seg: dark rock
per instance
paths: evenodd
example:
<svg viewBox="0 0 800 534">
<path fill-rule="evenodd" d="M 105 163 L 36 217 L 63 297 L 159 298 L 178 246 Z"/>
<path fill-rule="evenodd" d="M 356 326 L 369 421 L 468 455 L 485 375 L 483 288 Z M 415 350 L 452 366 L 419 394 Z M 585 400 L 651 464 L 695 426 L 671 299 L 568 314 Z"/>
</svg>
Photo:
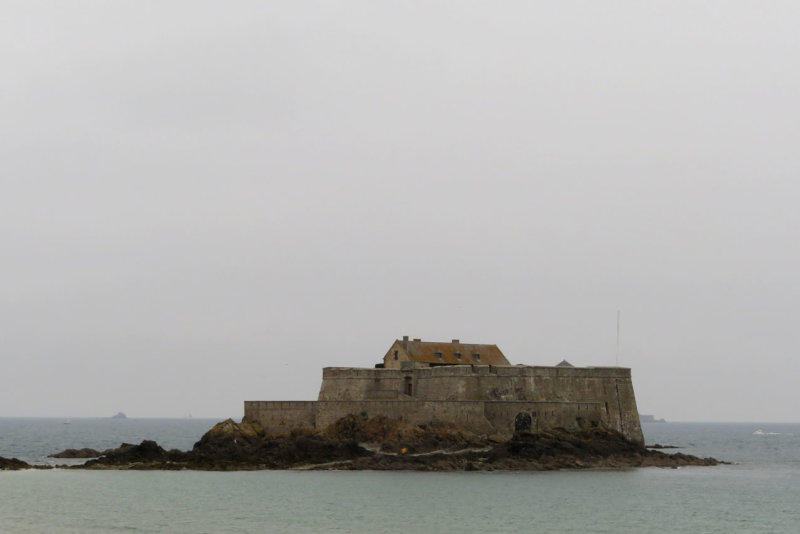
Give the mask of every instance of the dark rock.
<svg viewBox="0 0 800 534">
<path fill-rule="evenodd" d="M 236 423 L 229 419 L 214 426 L 187 452 L 165 450 L 152 441 L 143 441 L 140 445 L 123 444 L 120 448 L 104 452 L 102 457 L 89 461 L 79 468 L 104 469 L 183 469 L 216 470 L 278 469 L 416 470 L 420 471 L 541 470 L 568 468 L 715 465 L 718 461 L 711 458 L 702 459 L 683 454 L 669 455 L 627 440 L 621 433 L 600 426 L 570 431 L 563 429 L 533 432 L 519 432 L 507 441 L 473 435 L 447 425 L 416 426 L 381 416 L 371 417 L 350 415 L 340 419 L 321 432 L 299 431 L 270 436 L 256 423 Z"/>
<path fill-rule="evenodd" d="M 27 463 L 16 458 L 8 459 L 0 456 L 0 470 L 14 470 L 27 469 L 32 467 Z"/>
<path fill-rule="evenodd" d="M 47 456 L 51 458 L 74 459 L 95 458 L 101 456 L 103 453 L 94 449 L 88 448 L 83 448 L 81 449 L 69 449 L 53 454 Z"/>
<path fill-rule="evenodd" d="M 116 449 L 105 451 L 102 457 L 87 461 L 84 465 L 77 467 L 100 468 L 114 466 L 126 468 L 135 467 L 141 469 L 163 469 L 180 468 L 175 464 L 182 464 L 186 462 L 187 453 L 175 450 L 166 451 L 154 441 L 146 440 L 137 445 L 125 444 Z"/>
<path fill-rule="evenodd" d="M 189 463 L 192 468 L 213 469 L 271 468 L 279 469 L 314 463 L 323 463 L 355 458 L 369 453 L 352 439 L 332 440 L 318 434 L 294 432 L 285 435 L 270 437 L 265 436 L 260 426 L 249 423 L 237 424 L 230 420 L 217 425 L 197 442 L 189 455 Z"/>
</svg>

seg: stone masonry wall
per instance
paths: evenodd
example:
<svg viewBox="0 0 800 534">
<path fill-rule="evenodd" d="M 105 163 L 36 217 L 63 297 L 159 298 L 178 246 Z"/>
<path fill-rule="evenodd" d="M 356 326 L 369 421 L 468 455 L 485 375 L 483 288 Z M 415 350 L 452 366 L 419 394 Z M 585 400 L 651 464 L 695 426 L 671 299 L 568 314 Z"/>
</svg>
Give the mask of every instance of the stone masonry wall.
<svg viewBox="0 0 800 534">
<path fill-rule="evenodd" d="M 279 434 L 288 432 L 294 429 L 308 429 L 312 430 L 316 428 L 317 406 L 315 401 L 244 401 L 244 421 L 258 422 L 271 434 Z"/>
<path fill-rule="evenodd" d="M 381 415 L 402 420 L 412 424 L 424 424 L 434 422 L 446 422 L 479 434 L 498 434 L 507 438 L 513 434 L 515 417 L 522 412 L 531 415 L 533 430 L 561 427 L 572 428 L 607 422 L 601 403 L 574 403 L 519 401 L 423 401 L 416 402 L 396 401 L 311 401 L 299 403 L 266 401 L 248 401 L 245 405 L 245 420 L 259 422 L 269 434 L 282 434 L 296 428 L 323 429 L 342 417 L 351 414 L 369 417 Z"/>
<path fill-rule="evenodd" d="M 245 402 L 245 419 L 258 421 L 272 433 L 284 432 L 292 428 L 323 428 L 343 415 L 366 413 L 369 417 L 380 414 L 418 424 L 437 420 L 450 422 L 479 433 L 496 433 L 507 435 L 513 431 L 513 420 L 519 412 L 531 415 L 534 428 L 572 427 L 581 424 L 602 423 L 621 432 L 634 441 L 644 442 L 629 369 L 511 366 L 474 366 L 464 365 L 408 369 L 375 369 L 327 368 L 323 370 L 323 379 L 318 402 L 283 402 L 251 401 Z"/>
</svg>

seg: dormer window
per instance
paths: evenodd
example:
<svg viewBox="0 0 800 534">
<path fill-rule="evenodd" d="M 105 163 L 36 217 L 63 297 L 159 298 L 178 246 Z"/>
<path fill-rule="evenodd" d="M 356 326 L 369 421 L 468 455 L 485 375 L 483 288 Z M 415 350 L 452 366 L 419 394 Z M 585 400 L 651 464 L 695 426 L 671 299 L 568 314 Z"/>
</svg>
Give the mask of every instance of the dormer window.
<svg viewBox="0 0 800 534">
<path fill-rule="evenodd" d="M 478 353 L 476 353 L 472 355 L 473 360 L 480 362 L 481 360 L 480 354 Z"/>
<path fill-rule="evenodd" d="M 455 351 L 454 356 L 458 361 L 461 361 L 462 359 L 461 353 L 460 352 L 456 352 Z"/>
<path fill-rule="evenodd" d="M 394 353 L 394 360 L 398 360 L 398 350 L 395 350 Z"/>
<path fill-rule="evenodd" d="M 441 351 L 437 351 L 436 350 L 435 355 L 439 361 L 443 361 L 443 356 Z"/>
</svg>

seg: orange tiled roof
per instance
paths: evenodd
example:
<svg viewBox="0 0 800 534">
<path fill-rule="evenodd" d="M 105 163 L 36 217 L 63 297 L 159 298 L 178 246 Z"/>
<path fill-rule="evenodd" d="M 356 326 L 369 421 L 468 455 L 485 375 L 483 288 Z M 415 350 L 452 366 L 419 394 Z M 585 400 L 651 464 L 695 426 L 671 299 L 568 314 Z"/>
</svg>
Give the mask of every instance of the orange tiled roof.
<svg viewBox="0 0 800 534">
<path fill-rule="evenodd" d="M 408 340 L 406 351 L 413 361 L 436 364 L 468 364 L 491 365 L 511 365 L 496 345 L 476 344 L 471 344 L 456 342 L 435 342 Z M 404 341 L 397 340 L 402 345 Z"/>
</svg>

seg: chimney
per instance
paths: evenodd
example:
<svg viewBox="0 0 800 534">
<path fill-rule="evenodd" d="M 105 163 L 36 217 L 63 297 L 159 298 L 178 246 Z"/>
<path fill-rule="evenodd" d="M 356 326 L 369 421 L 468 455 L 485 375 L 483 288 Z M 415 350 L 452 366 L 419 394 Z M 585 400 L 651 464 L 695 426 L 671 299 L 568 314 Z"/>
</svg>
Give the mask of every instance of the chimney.
<svg viewBox="0 0 800 534">
<path fill-rule="evenodd" d="M 403 349 L 408 350 L 408 344 L 409 338 L 406 334 L 404 337 L 403 335 L 402 345 Z"/>
<path fill-rule="evenodd" d="M 457 344 L 459 343 L 459 339 L 453 339 L 452 342 L 453 344 Z"/>
</svg>

